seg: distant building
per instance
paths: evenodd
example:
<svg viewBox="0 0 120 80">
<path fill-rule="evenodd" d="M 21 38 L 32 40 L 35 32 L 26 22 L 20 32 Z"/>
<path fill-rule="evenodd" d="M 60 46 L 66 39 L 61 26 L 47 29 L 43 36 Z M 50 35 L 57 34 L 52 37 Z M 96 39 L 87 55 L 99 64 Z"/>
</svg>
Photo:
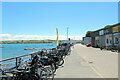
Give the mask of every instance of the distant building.
<svg viewBox="0 0 120 80">
<path fill-rule="evenodd" d="M 91 37 L 83 37 L 83 44 L 91 44 Z"/>
<path fill-rule="evenodd" d="M 97 45 L 99 42 L 99 40 L 97 40 L 97 36 L 99 35 L 98 31 L 93 31 L 91 34 L 91 41 L 92 47 L 97 47 Z"/>
</svg>

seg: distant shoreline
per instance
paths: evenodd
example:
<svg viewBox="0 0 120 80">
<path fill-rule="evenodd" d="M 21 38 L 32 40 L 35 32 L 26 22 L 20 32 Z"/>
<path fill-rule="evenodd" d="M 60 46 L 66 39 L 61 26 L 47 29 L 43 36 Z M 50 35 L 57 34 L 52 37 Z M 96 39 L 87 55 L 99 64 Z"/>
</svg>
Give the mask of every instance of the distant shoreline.
<svg viewBox="0 0 120 80">
<path fill-rule="evenodd" d="M 1 44 L 40 44 L 38 43 L 0 43 Z M 48 43 L 48 42 L 44 42 L 44 43 Z M 51 42 L 49 42 L 49 43 L 53 43 Z"/>
<path fill-rule="evenodd" d="M 0 41 L 0 44 L 26 44 L 31 43 L 29 44 L 33 44 L 37 43 L 35 44 L 40 43 L 56 43 L 56 40 L 16 40 L 12 41 Z M 67 40 L 59 40 L 59 42 L 63 42 Z M 73 41 L 80 42 L 80 40 L 79 40 L 75 40 Z"/>
<path fill-rule="evenodd" d="M 25 44 L 29 43 L 32 44 L 37 43 L 35 44 L 40 43 L 55 43 L 57 41 L 53 40 L 17 40 L 13 41 L 0 41 L 0 44 Z"/>
</svg>

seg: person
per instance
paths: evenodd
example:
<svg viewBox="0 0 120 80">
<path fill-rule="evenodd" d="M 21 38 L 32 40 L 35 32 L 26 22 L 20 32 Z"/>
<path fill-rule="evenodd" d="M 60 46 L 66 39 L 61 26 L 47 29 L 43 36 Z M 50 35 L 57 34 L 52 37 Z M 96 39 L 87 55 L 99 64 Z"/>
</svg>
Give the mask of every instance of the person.
<svg viewBox="0 0 120 80">
<path fill-rule="evenodd" d="M 73 49 L 74 47 L 74 43 L 72 43 Z"/>
<path fill-rule="evenodd" d="M 100 47 L 100 50 L 103 50 L 103 47 Z"/>
<path fill-rule="evenodd" d="M 118 53 L 120 53 L 120 48 L 118 48 Z"/>
</svg>

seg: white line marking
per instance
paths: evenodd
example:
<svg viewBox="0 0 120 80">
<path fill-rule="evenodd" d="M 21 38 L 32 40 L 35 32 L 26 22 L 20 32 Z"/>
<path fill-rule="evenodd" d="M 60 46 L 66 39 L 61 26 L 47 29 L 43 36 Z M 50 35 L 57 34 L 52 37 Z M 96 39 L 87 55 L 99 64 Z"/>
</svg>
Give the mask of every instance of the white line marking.
<svg viewBox="0 0 120 80">
<path fill-rule="evenodd" d="M 89 64 L 89 65 L 95 73 L 97 73 L 101 78 L 105 78 L 91 65 L 93 64 Z"/>
<path fill-rule="evenodd" d="M 93 64 L 89 64 L 89 62 L 88 64 L 95 73 L 99 76 L 101 76 L 99 77 L 104 79 L 102 80 L 105 80 L 103 76 L 91 65 Z M 87 63 L 88 61 L 86 59 L 82 57 Z M 81 56 L 77 53 L 80 57 L 81 57 Z"/>
</svg>

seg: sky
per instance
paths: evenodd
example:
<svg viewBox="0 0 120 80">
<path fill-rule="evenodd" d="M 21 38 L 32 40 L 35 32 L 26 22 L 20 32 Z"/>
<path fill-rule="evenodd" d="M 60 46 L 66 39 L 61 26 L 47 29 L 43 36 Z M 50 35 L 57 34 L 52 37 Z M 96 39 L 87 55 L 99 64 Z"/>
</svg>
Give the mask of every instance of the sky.
<svg viewBox="0 0 120 80">
<path fill-rule="evenodd" d="M 56 39 L 56 28 L 58 28 L 59 32 L 59 39 L 66 39 L 67 27 L 69 28 L 68 30 L 68 34 L 70 38 L 75 39 L 82 39 L 82 38 L 88 30 L 89 31 L 93 31 L 102 28 L 107 25 L 112 25 L 118 23 L 118 3 L 116 2 L 3 2 L 2 5 L 2 34 L 0 34 L 0 39 L 6 40 L 10 40 L 29 39 Z"/>
<path fill-rule="evenodd" d="M 119 2 L 119 0 L 0 0 L 3 2 Z"/>
</svg>

